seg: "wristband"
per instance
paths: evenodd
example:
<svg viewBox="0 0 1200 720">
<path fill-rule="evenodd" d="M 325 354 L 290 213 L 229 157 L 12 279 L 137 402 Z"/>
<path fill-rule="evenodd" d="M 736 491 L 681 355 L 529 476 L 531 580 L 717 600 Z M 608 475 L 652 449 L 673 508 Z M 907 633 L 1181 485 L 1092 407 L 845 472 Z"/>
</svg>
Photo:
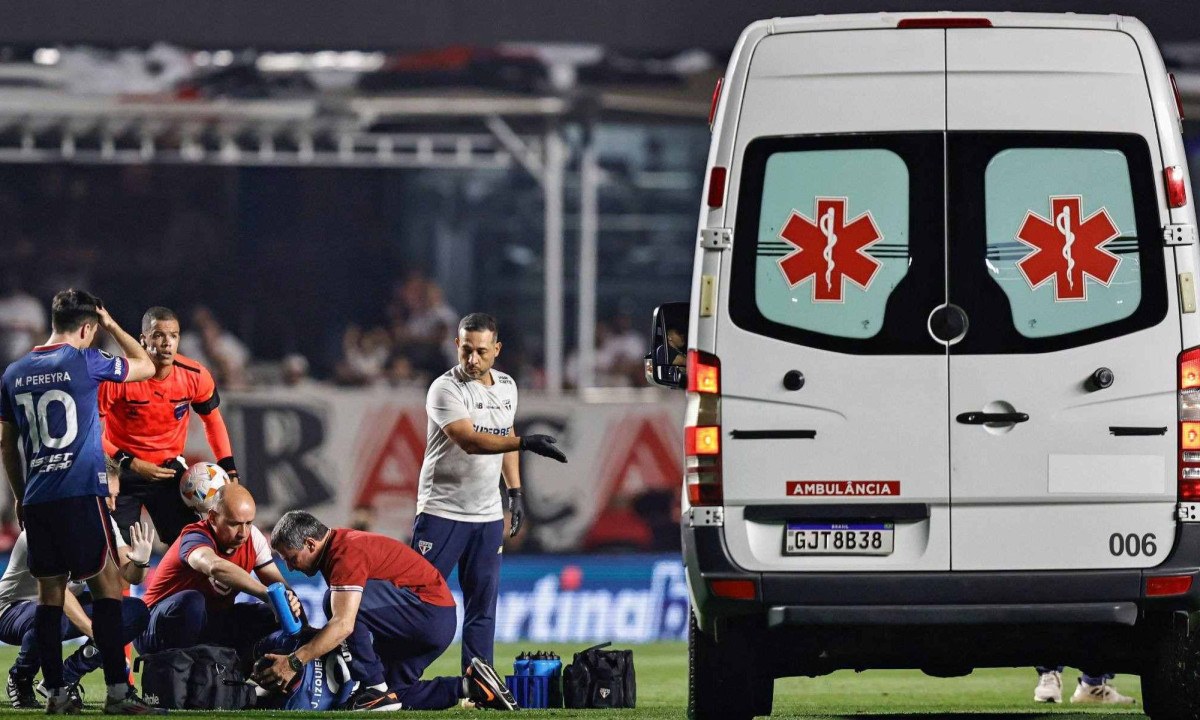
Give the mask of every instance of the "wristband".
<svg viewBox="0 0 1200 720">
<path fill-rule="evenodd" d="M 294 652 L 286 656 L 290 667 L 294 672 L 299 673 L 303 669 L 304 665 L 296 656 Z"/>
<path fill-rule="evenodd" d="M 129 562 L 136 567 L 140 568 L 145 569 L 150 567 L 150 562 L 148 559 L 144 562 L 139 562 L 130 558 Z"/>
<path fill-rule="evenodd" d="M 237 474 L 237 471 L 233 456 L 228 456 L 218 460 L 216 464 L 228 473 Z"/>
<path fill-rule="evenodd" d="M 113 457 L 121 471 L 127 471 L 135 458 L 132 454 L 124 450 L 118 450 Z"/>
</svg>

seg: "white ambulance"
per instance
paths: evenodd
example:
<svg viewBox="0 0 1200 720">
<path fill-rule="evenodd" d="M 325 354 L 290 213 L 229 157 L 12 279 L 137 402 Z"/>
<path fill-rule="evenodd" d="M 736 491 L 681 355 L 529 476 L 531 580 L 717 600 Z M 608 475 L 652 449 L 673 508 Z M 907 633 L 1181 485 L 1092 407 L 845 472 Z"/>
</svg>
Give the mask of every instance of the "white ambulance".
<svg viewBox="0 0 1200 720">
<path fill-rule="evenodd" d="M 689 712 L 693 718 L 743 718 L 770 713 L 774 678 L 864 668 L 918 668 L 936 677 L 968 674 L 976 667 L 1058 665 L 1140 674 L 1146 710 L 1154 718 L 1195 718 L 1200 697 L 1200 581 L 1200 319 L 1196 313 L 1197 229 L 1181 135 L 1181 105 L 1152 36 L 1131 17 L 1008 13 L 936 13 L 802 17 L 757 22 L 743 32 L 714 98 L 713 134 L 690 303 L 660 306 L 647 372 L 655 382 L 687 387 L 683 549 L 692 599 Z"/>
</svg>

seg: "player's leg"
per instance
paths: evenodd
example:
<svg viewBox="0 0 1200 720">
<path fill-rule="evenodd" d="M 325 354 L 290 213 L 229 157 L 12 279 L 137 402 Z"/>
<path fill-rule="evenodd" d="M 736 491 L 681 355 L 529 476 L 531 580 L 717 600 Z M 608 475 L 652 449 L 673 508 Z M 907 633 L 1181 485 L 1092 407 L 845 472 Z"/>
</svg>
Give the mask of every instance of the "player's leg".
<svg viewBox="0 0 1200 720">
<path fill-rule="evenodd" d="M 469 528 L 459 527 L 467 524 L 428 514 L 423 512 L 415 517 L 411 547 L 416 550 L 442 574 L 443 578 L 447 578 L 457 565 L 466 545 Z"/>
<path fill-rule="evenodd" d="M 78 683 L 84 675 L 102 666 L 102 659 L 94 641 L 88 640 L 64 661 L 64 681 L 69 685 Z M 122 621 L 122 645 L 128 645 L 144 631 L 149 621 L 149 612 L 141 598 L 123 597 L 121 601 Z M 88 600 L 80 603 L 89 618 L 93 615 L 92 603 Z M 79 637 L 77 629 L 74 634 L 68 633 L 63 638 Z"/>
<path fill-rule="evenodd" d="M 77 580 L 86 580 L 93 598 L 92 609 L 93 638 L 101 660 L 107 692 L 104 713 L 133 714 L 166 714 L 143 702 L 128 684 L 124 646 L 122 602 L 123 584 L 119 569 L 110 517 L 104 498 L 90 497 L 91 512 L 78 511 L 72 532 L 75 537 L 77 551 L 72 561 L 71 576 Z M 97 551 L 100 555 L 99 559 L 93 558 Z"/>
<path fill-rule="evenodd" d="M 28 562 L 30 573 L 38 580 L 38 600 L 34 620 L 34 647 L 40 659 L 44 685 L 53 693 L 47 708 L 48 713 L 66 711 L 67 697 L 63 680 L 61 637 L 64 595 L 78 538 L 73 535 L 73 530 L 78 523 L 80 504 L 72 498 L 51 503 L 40 503 L 24 507 L 25 527 L 28 545 Z"/>
<path fill-rule="evenodd" d="M 133 473 L 127 471 L 120 474 L 120 493 L 115 500 L 115 510 L 111 513 L 126 544 L 130 542 L 130 527 L 141 519 L 142 509 L 146 501 L 146 496 L 150 489 L 150 483 Z"/>
<path fill-rule="evenodd" d="M 36 608 L 36 601 L 18 601 L 0 613 L 0 642 L 20 647 L 13 665 L 9 671 L 6 687 L 8 698 L 14 708 L 31 708 L 42 707 L 34 692 L 34 679 L 40 667 L 40 657 L 35 647 L 36 635 L 34 628 Z"/>
<path fill-rule="evenodd" d="M 459 579 L 463 594 L 464 614 L 462 638 L 462 659 L 464 671 L 470 667 L 472 658 L 479 658 L 489 665 L 493 664 L 496 609 L 500 577 L 503 537 L 503 519 L 484 523 L 471 523 L 470 541 L 466 546 L 458 565 Z"/>
<path fill-rule="evenodd" d="M 180 535 L 183 527 L 200 519 L 195 512 L 185 504 L 179 493 L 179 484 L 177 479 L 150 483 L 145 498 L 146 509 L 163 543 L 170 545 Z"/>
<path fill-rule="evenodd" d="M 187 647 L 199 644 L 201 638 L 206 632 L 208 619 L 206 602 L 203 594 L 196 590 L 184 590 L 164 598 L 156 603 L 150 610 L 149 620 L 145 630 L 134 641 L 134 646 L 140 655 L 171 649 Z"/>
<path fill-rule="evenodd" d="M 350 670 L 351 678 L 359 682 L 359 692 L 366 688 L 373 688 L 385 687 L 384 668 L 373 645 L 370 631 L 362 619 L 362 609 L 351 633 L 344 641 L 351 655 Z M 332 616 L 331 601 L 331 591 L 327 590 L 324 597 L 323 605 L 327 617 Z"/>
</svg>

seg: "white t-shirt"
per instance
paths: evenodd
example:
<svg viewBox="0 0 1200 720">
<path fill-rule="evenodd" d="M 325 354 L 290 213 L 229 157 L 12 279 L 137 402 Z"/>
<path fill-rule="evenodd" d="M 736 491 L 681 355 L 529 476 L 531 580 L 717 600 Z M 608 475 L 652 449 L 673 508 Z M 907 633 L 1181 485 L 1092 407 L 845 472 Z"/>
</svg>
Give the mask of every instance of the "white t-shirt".
<svg viewBox="0 0 1200 720">
<path fill-rule="evenodd" d="M 13 603 L 24 600 L 36 601 L 38 593 L 37 580 L 29 573 L 28 562 L 27 535 L 22 530 L 10 551 L 9 562 L 0 580 L 0 615 Z M 118 529 L 115 519 L 111 519 L 117 549 L 127 546 Z M 68 588 L 75 596 L 80 594 L 87 588 L 84 582 L 69 582 Z"/>
<path fill-rule="evenodd" d="M 490 370 L 494 383 L 489 387 L 464 375 L 458 365 L 432 382 L 427 395 L 426 408 L 428 419 L 427 445 L 420 475 L 416 512 L 458 521 L 487 522 L 503 519 L 503 511 L 499 489 L 503 454 L 469 455 L 448 437 L 442 428 L 454 421 L 470 419 L 476 432 L 507 436 L 512 433 L 518 398 L 516 384 L 510 376 L 494 369 Z"/>
</svg>

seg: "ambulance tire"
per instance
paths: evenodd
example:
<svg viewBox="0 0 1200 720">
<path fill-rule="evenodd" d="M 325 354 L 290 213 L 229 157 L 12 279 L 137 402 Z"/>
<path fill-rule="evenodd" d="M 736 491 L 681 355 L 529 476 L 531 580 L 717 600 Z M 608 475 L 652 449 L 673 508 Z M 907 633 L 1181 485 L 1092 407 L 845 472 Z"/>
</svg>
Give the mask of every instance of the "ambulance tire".
<svg viewBox="0 0 1200 720">
<path fill-rule="evenodd" d="M 1151 635 L 1151 641 L 1147 643 L 1148 654 L 1144 661 L 1141 679 L 1144 712 L 1153 720 L 1200 720 L 1200 631 L 1188 634 L 1186 618 L 1158 617 L 1149 619 L 1147 630 Z"/>
<path fill-rule="evenodd" d="M 694 615 L 690 615 L 688 639 L 689 645 L 688 720 L 750 720 L 757 715 L 770 714 L 774 678 L 763 679 L 757 672 L 746 633 L 730 632 L 713 634 L 702 631 Z"/>
</svg>

